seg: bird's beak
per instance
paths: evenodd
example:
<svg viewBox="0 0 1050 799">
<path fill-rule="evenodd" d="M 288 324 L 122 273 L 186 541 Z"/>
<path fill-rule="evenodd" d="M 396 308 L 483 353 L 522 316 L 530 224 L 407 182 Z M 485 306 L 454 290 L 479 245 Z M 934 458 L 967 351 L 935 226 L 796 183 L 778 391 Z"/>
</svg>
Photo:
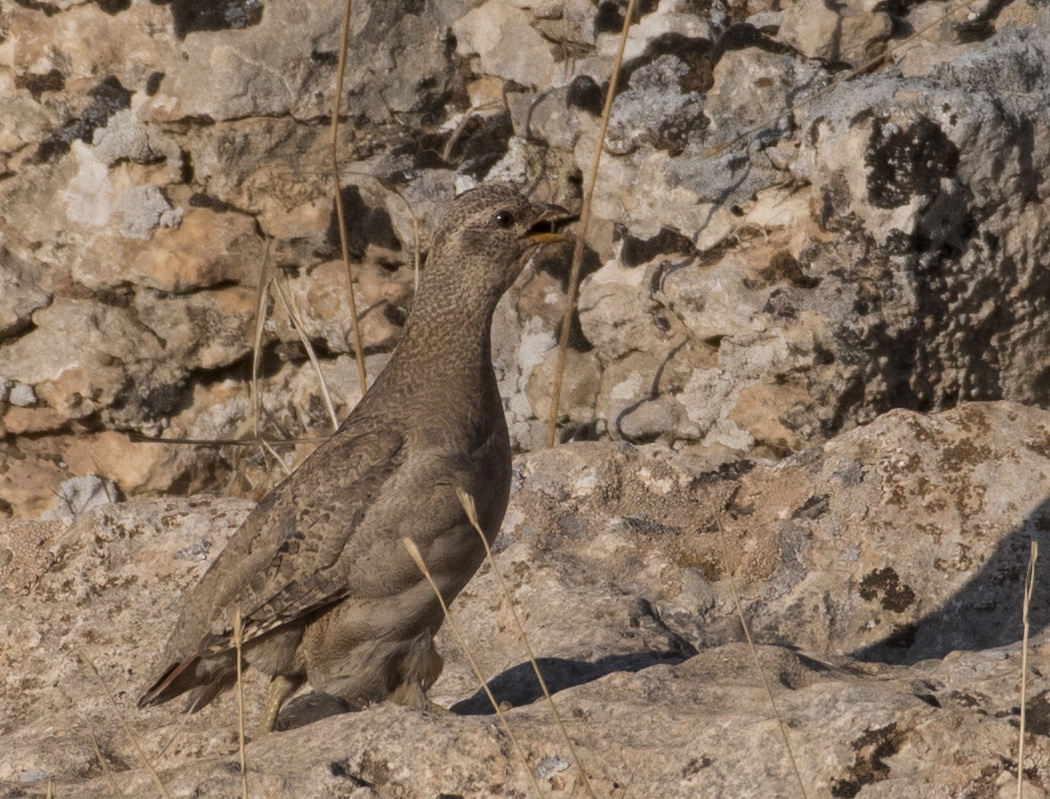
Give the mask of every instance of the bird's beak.
<svg viewBox="0 0 1050 799">
<path fill-rule="evenodd" d="M 535 244 L 555 243 L 569 241 L 566 237 L 560 234 L 552 232 L 549 228 L 553 222 L 570 218 L 572 214 L 560 206 L 552 204 L 534 204 L 532 208 L 535 215 L 532 223 L 525 237 Z"/>
</svg>

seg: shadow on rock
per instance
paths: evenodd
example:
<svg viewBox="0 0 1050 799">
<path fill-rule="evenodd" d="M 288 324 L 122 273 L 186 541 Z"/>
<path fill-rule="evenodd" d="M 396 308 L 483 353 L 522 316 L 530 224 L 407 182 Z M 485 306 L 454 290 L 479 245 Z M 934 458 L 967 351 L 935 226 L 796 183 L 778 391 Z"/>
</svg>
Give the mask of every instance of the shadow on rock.
<svg viewBox="0 0 1050 799">
<path fill-rule="evenodd" d="M 677 653 L 634 653 L 625 655 L 610 655 L 592 662 L 580 661 L 558 658 L 538 658 L 537 663 L 549 690 L 553 694 L 566 689 L 588 683 L 615 672 L 637 672 L 657 664 L 675 665 L 689 658 Z M 543 693 L 531 664 L 525 661 L 490 679 L 488 685 L 497 703 L 506 703 L 513 707 L 531 704 L 542 697 Z M 453 705 L 449 710 L 460 715 L 490 715 L 495 712 L 484 690 L 479 689 L 474 695 Z"/>
<path fill-rule="evenodd" d="M 913 623 L 899 624 L 891 634 L 879 642 L 850 653 L 859 660 L 909 665 L 926 659 L 941 658 L 955 650 L 982 650 L 1009 645 L 1021 640 L 1024 588 L 1031 541 L 1039 543 L 1040 555 L 1036 564 L 1035 587 L 1029 612 L 1030 631 L 1033 636 L 1050 624 L 1050 526 L 1050 498 L 1042 501 L 1019 526 L 1004 536 L 991 554 L 970 580 L 941 607 Z M 911 592 L 910 586 L 894 584 L 894 575 L 883 584 L 870 586 L 885 605 L 903 592 Z"/>
</svg>

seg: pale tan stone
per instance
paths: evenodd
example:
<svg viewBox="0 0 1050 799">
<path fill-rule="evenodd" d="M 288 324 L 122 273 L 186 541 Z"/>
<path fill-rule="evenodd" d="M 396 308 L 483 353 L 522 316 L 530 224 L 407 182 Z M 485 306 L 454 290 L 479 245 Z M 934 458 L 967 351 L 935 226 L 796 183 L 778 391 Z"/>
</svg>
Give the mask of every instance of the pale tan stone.
<svg viewBox="0 0 1050 799">
<path fill-rule="evenodd" d="M 251 281 L 261 267 L 264 250 L 251 218 L 243 214 L 223 213 L 198 208 L 187 210 L 179 227 L 173 229 L 161 228 L 154 233 L 149 248 L 140 264 L 140 278 L 144 284 L 167 291 L 181 293 L 226 282 L 243 283 Z"/>
</svg>

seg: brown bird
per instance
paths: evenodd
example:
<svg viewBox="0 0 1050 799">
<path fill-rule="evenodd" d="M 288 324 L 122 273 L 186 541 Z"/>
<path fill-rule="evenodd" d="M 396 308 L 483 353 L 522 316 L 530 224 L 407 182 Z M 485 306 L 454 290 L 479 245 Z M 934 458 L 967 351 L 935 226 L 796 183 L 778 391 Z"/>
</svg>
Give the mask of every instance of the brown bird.
<svg viewBox="0 0 1050 799">
<path fill-rule="evenodd" d="M 426 692 L 444 667 L 433 640 L 444 619 L 438 600 L 401 542 L 406 536 L 416 543 L 446 602 L 450 602 L 473 576 L 485 553 L 456 493 L 461 489 L 475 497 L 477 517 L 488 541 L 494 540 L 508 505 L 512 451 L 490 355 L 490 329 L 494 308 L 539 245 L 566 239 L 543 228 L 568 214 L 557 206 L 532 204 L 508 186 L 484 186 L 456 197 L 436 234 L 403 335 L 388 365 L 335 433 L 255 507 L 187 599 L 164 654 L 160 674 L 139 700 L 139 706 L 161 703 L 189 691 L 188 711 L 201 709 L 236 680 L 236 653 L 232 639 L 235 613 L 241 612 L 244 663 L 272 676 L 259 730 L 272 730 L 283 701 L 305 682 L 356 707 L 387 698 L 410 706 L 427 708 Z"/>
</svg>

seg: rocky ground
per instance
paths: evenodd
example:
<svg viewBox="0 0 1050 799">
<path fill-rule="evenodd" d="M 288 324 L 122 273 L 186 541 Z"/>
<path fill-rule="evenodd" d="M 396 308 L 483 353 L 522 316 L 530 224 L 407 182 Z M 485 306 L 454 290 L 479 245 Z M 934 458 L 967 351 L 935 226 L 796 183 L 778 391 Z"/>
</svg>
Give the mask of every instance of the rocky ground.
<svg viewBox="0 0 1050 799">
<path fill-rule="evenodd" d="M 550 251 L 513 289 L 496 316 L 496 354 L 520 474 L 496 556 L 598 796 L 801 796 L 778 726 L 735 612 L 738 597 L 810 797 L 1015 796 L 1023 581 L 1032 539 L 1046 545 L 1050 488 L 1050 205 L 1050 12 L 1037 0 L 977 0 L 947 19 L 945 2 L 641 1 L 630 35 L 596 191 L 555 450 L 541 449 L 567 277 L 567 252 Z M 233 697 L 185 721 L 173 709 L 132 707 L 185 590 L 280 471 L 264 451 L 136 440 L 322 436 L 330 427 L 307 339 L 342 417 L 360 395 L 335 218 L 328 143 L 341 3 L 52 1 L 0 3 L 0 520 L 0 796 L 82 796 L 157 793 L 132 741 L 140 744 L 172 796 L 227 796 L 239 792 Z M 339 144 L 355 289 L 370 377 L 383 367 L 411 304 L 415 268 L 443 203 L 457 191 L 491 179 L 520 184 L 538 198 L 578 208 L 625 5 L 611 0 L 355 3 Z M 447 670 L 434 694 L 456 714 L 432 717 L 388 706 L 338 716 L 317 696 L 294 699 L 278 733 L 248 746 L 252 796 L 533 796 L 524 767 L 446 629 Z M 487 567 L 458 601 L 454 612 L 547 795 L 587 795 L 571 756 L 534 684 L 505 599 Z M 1033 598 L 1024 795 L 1050 795 L 1050 683 L 1042 671 L 1050 607 L 1042 566 Z M 258 414 L 249 400 L 253 355 L 261 371 Z M 132 730 L 122 731 L 104 684 Z M 249 716 L 262 697 L 248 684 Z"/>
</svg>

